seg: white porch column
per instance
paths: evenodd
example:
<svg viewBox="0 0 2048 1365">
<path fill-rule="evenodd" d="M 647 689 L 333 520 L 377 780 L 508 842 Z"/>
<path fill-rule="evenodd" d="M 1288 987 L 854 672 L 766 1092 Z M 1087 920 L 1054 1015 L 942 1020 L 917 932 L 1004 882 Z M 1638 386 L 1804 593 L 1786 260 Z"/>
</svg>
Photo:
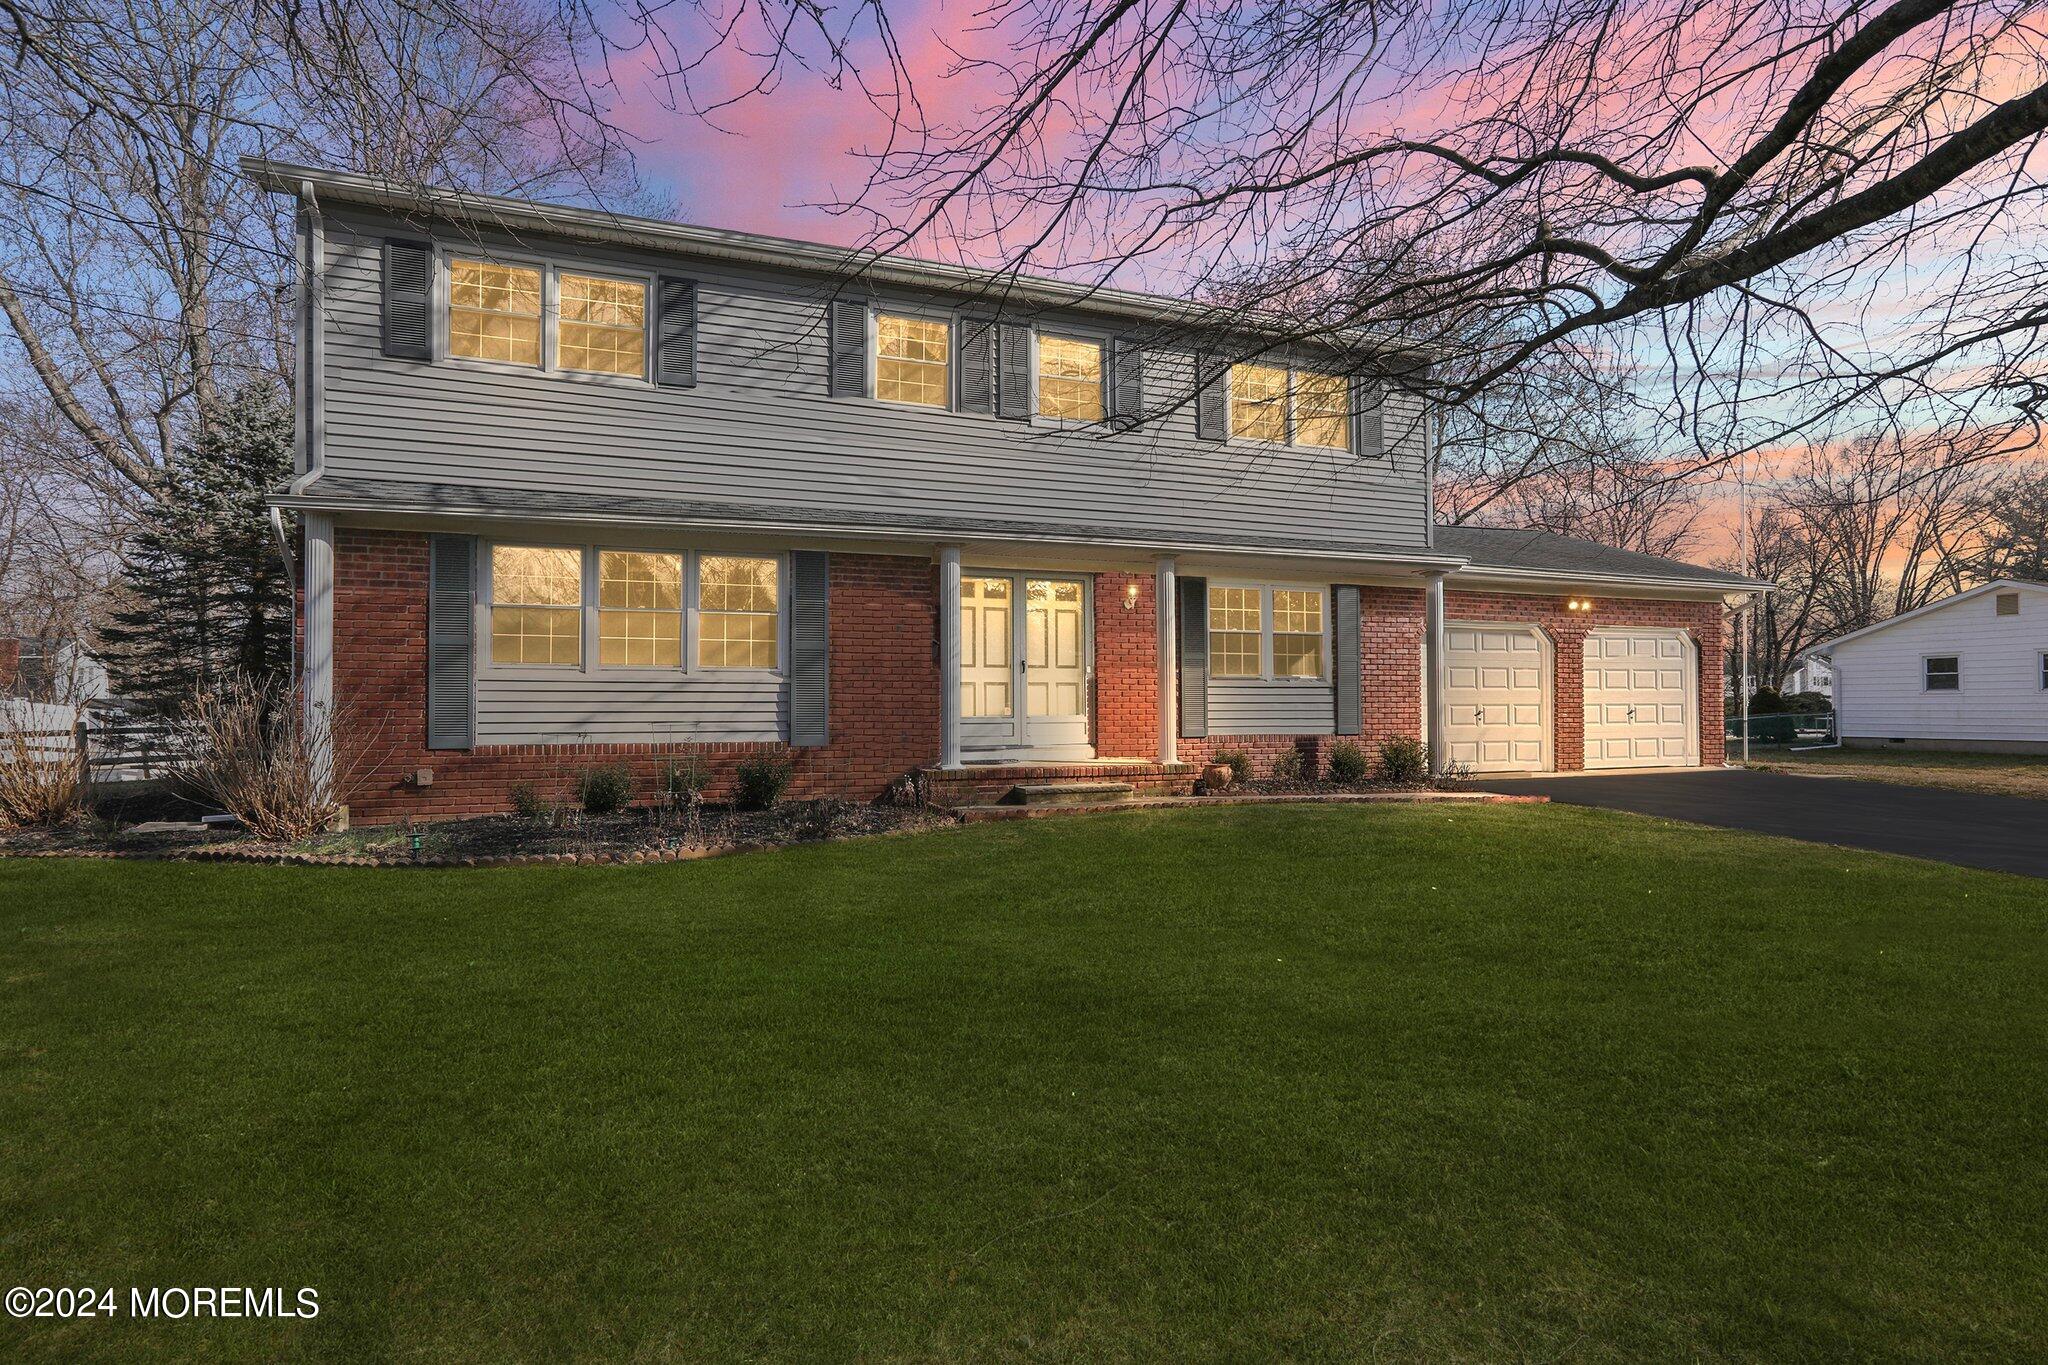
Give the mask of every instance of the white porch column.
<svg viewBox="0 0 2048 1365">
<path fill-rule="evenodd" d="M 333 519 L 330 513 L 305 513 L 302 562 L 303 592 L 303 659 L 301 675 L 302 703 L 307 734 L 312 744 L 323 779 L 332 777 L 329 722 L 333 709 L 333 594 L 334 574 Z"/>
<path fill-rule="evenodd" d="M 1163 765 L 1177 762 L 1177 699 L 1176 562 L 1172 557 L 1162 556 L 1155 561 L 1155 613 L 1157 629 L 1159 731 L 1158 758 Z"/>
<path fill-rule="evenodd" d="M 958 546 L 947 546 L 940 549 L 939 651 L 941 697 L 941 767 L 951 769 L 961 765 L 961 679 L 962 655 L 960 635 L 961 615 L 961 552 Z"/>
<path fill-rule="evenodd" d="M 1446 768 L 1448 718 L 1445 667 L 1447 644 L 1445 626 L 1444 576 L 1439 573 L 1430 576 L 1425 595 L 1424 711 L 1429 767 L 1432 775 L 1440 775 Z"/>
</svg>

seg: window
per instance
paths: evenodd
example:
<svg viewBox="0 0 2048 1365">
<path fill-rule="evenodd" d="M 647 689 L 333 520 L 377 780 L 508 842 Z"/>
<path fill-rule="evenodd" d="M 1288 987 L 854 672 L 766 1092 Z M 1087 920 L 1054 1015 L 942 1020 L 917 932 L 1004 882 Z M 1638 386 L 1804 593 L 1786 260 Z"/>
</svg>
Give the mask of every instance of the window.
<svg viewBox="0 0 2048 1365">
<path fill-rule="evenodd" d="M 876 397 L 886 401 L 944 409 L 949 406 L 950 382 L 950 326 L 949 322 L 878 313 L 876 317 Z"/>
<path fill-rule="evenodd" d="M 2040 668 L 2040 685 L 2043 690 L 2048 690 L 2048 651 L 2043 651 L 2039 658 Z"/>
<path fill-rule="evenodd" d="M 542 363 L 541 330 L 541 271 L 537 268 L 455 259 L 449 263 L 448 355 L 537 367 Z"/>
<path fill-rule="evenodd" d="M 683 558 L 680 554 L 605 550 L 600 552 L 598 594 L 599 662 L 602 667 L 676 667 L 680 665 L 683 586 Z"/>
<path fill-rule="evenodd" d="M 557 363 L 564 369 L 644 378 L 646 373 L 646 283 L 565 273 L 558 276 L 559 327 L 557 341 Z"/>
<path fill-rule="evenodd" d="M 1284 443 L 1287 435 L 1287 403 L 1288 371 L 1283 367 L 1253 364 L 1232 365 L 1229 376 L 1230 430 L 1232 436 L 1243 439 Z"/>
<path fill-rule="evenodd" d="M 1323 597 L 1321 591 L 1275 589 L 1273 593 L 1273 670 L 1276 677 L 1319 679 L 1323 676 Z"/>
<path fill-rule="evenodd" d="M 699 560 L 699 664 L 705 667 L 771 669 L 778 667 L 778 567 L 775 559 L 704 556 Z"/>
<path fill-rule="evenodd" d="M 490 659 L 494 665 L 578 666 L 581 662 L 583 552 L 573 548 L 497 545 L 491 551 Z"/>
<path fill-rule="evenodd" d="M 1960 691 L 1960 665 L 1958 656 L 1931 656 L 1923 659 L 1924 673 L 1924 691 Z"/>
<path fill-rule="evenodd" d="M 1104 414 L 1103 387 L 1103 350 L 1101 342 L 1040 334 L 1037 340 L 1038 372 L 1038 412 L 1040 416 L 1073 421 L 1100 421 Z"/>
<path fill-rule="evenodd" d="M 1345 376 L 1297 372 L 1294 378 L 1294 444 L 1341 450 L 1349 450 L 1349 384 Z"/>
<path fill-rule="evenodd" d="M 1262 593 L 1256 588 L 1212 587 L 1209 594 L 1210 664 L 1212 676 L 1254 678 L 1261 676 Z"/>
</svg>

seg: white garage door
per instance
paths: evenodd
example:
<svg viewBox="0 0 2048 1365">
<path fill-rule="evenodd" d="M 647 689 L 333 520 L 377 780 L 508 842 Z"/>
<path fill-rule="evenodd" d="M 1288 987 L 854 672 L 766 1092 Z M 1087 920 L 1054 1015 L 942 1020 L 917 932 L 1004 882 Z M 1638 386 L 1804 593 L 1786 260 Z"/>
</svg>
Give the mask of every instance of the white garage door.
<svg viewBox="0 0 2048 1365">
<path fill-rule="evenodd" d="M 1681 632 L 1671 631 L 1591 632 L 1584 642 L 1585 767 L 1589 769 L 1686 765 L 1698 762 L 1694 704 L 1693 663 L 1690 642 Z"/>
<path fill-rule="evenodd" d="M 1445 750 L 1451 762 L 1474 771 L 1540 770 L 1548 766 L 1547 737 L 1549 727 L 1545 659 L 1542 641 L 1536 628 L 1501 627 L 1449 624 L 1446 630 L 1447 729 Z"/>
</svg>

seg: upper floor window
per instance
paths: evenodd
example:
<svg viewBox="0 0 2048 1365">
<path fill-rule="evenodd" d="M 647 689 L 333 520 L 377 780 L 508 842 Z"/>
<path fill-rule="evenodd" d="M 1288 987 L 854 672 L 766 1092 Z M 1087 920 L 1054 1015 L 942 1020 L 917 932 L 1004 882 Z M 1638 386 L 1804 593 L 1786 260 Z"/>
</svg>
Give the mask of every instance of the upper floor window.
<svg viewBox="0 0 2048 1365">
<path fill-rule="evenodd" d="M 582 551 L 575 548 L 509 545 L 495 545 L 491 557 L 490 660 L 495 665 L 579 666 L 582 658 Z"/>
<path fill-rule="evenodd" d="M 1960 691 L 1960 662 L 1958 656 L 1928 656 L 1923 661 L 1924 691 Z"/>
<path fill-rule="evenodd" d="M 1229 383 L 1230 433 L 1233 438 L 1341 450 L 1350 449 L 1350 401 L 1348 377 L 1269 364 L 1241 363 L 1230 366 Z"/>
<path fill-rule="evenodd" d="M 1054 419 L 1089 422 L 1100 421 L 1104 414 L 1103 377 L 1103 347 L 1101 342 L 1040 333 L 1037 340 L 1038 415 Z"/>
<path fill-rule="evenodd" d="M 604 550 L 599 555 L 598 613 L 600 665 L 608 667 L 675 667 L 680 664 L 683 587 L 683 556 L 678 553 L 642 552 Z"/>
<path fill-rule="evenodd" d="M 454 258 L 449 263 L 448 355 L 536 367 L 542 364 L 542 272 L 534 267 L 502 265 Z"/>
<path fill-rule="evenodd" d="M 564 273 L 557 280 L 560 312 L 557 359 L 563 369 L 645 378 L 646 371 L 646 335 L 647 285 L 643 282 Z"/>
<path fill-rule="evenodd" d="M 1325 595 L 1321 589 L 1211 585 L 1208 595 L 1210 673 L 1215 678 L 1320 680 L 1326 676 Z"/>
<path fill-rule="evenodd" d="M 777 560 L 707 555 L 699 560 L 699 662 L 702 667 L 770 669 L 778 667 L 779 609 Z"/>
<path fill-rule="evenodd" d="M 951 382 L 950 324 L 946 321 L 882 313 L 875 317 L 876 339 L 875 397 L 886 401 L 943 409 L 949 407 Z"/>
</svg>

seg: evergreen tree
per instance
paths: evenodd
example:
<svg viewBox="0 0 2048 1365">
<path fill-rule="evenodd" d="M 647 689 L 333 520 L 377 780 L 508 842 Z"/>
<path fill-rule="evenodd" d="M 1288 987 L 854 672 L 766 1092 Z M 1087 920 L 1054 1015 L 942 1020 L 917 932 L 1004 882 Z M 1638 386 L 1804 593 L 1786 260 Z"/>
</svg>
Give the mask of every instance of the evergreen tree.
<svg viewBox="0 0 2048 1365">
<path fill-rule="evenodd" d="M 124 561 L 125 606 L 113 612 L 101 633 L 116 691 L 160 711 L 180 711 L 198 690 L 214 690 L 238 673 L 266 681 L 289 669 L 294 595 L 264 505 L 265 494 L 292 474 L 293 414 L 275 382 L 261 379 L 242 388 L 209 420 L 194 444 L 181 448 L 161 476 Z"/>
</svg>

